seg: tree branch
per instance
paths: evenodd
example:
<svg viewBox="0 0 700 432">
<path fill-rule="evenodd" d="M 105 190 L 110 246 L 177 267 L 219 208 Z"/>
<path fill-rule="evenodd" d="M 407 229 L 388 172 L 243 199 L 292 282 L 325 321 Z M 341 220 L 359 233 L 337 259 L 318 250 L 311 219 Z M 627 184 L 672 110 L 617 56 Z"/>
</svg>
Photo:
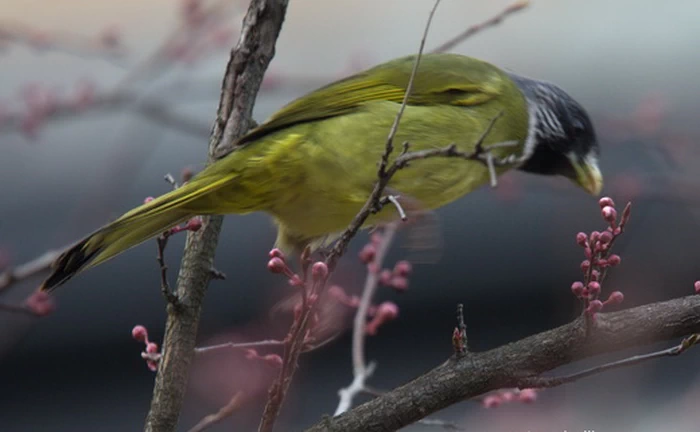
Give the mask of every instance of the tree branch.
<svg viewBox="0 0 700 432">
<path fill-rule="evenodd" d="M 222 221 L 222 215 L 205 218 L 202 228 L 196 232 L 189 232 L 178 278 L 176 292 L 182 307 L 176 309 L 169 304 L 163 348 L 163 356 L 159 364 L 151 406 L 146 421 L 145 432 L 162 432 L 175 430 L 188 382 L 190 365 L 193 357 L 202 302 L 212 275 L 211 270 Z M 238 43 L 232 51 L 223 80 L 221 97 L 209 144 L 209 162 L 222 149 L 231 149 L 233 141 L 246 132 L 251 124 L 253 105 L 265 71 L 274 54 L 275 44 L 283 23 L 288 0 L 252 0 L 245 17 Z"/>
<path fill-rule="evenodd" d="M 514 13 L 522 10 L 529 6 L 529 0 L 519 0 L 510 5 L 497 15 L 481 23 L 469 27 L 461 33 L 430 51 L 436 53 L 448 51 L 467 39 L 489 27 L 495 26 L 499 24 L 510 15 Z"/>
<path fill-rule="evenodd" d="M 354 397 L 365 390 L 365 382 L 372 374 L 375 368 L 374 363 L 366 364 L 365 345 L 367 318 L 379 281 L 379 272 L 368 271 L 367 276 L 358 308 L 355 314 L 353 327 L 352 344 L 353 381 L 348 387 L 340 389 L 338 393 L 340 400 L 334 415 L 339 415 L 352 407 Z M 388 225 L 382 235 L 382 239 L 377 249 L 374 262 L 380 270 L 384 260 L 392 243 L 398 227 L 395 222 Z"/>
<path fill-rule="evenodd" d="M 474 353 L 459 359 L 453 358 L 414 380 L 334 418 L 328 418 L 307 430 L 307 432 L 368 432 L 393 431 L 413 423 L 430 414 L 456 403 L 497 389 L 529 384 L 528 379 L 561 366 L 602 353 L 611 353 L 624 349 L 686 336 L 700 331 L 700 296 L 694 295 L 664 302 L 655 303 L 618 312 L 598 315 L 592 334 L 586 336 L 585 322 L 580 318 L 568 324 L 483 353 Z M 528 376 L 519 375 L 517 371 L 527 371 Z"/>
</svg>

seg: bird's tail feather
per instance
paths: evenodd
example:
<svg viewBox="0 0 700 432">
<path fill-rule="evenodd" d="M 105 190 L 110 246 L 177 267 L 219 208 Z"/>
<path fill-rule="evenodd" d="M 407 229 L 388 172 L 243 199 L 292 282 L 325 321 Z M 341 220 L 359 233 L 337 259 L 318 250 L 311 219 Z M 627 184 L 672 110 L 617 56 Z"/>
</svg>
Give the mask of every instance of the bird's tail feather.
<svg viewBox="0 0 700 432">
<path fill-rule="evenodd" d="M 211 205 L 205 205 L 210 199 L 209 195 L 232 178 L 228 177 L 215 181 L 199 180 L 195 179 L 179 188 L 146 203 L 126 213 L 118 219 L 108 224 L 84 238 L 59 256 L 52 266 L 52 272 L 39 288 L 43 291 L 51 291 L 61 285 L 80 272 L 103 262 L 141 243 L 166 231 L 174 226 L 199 214 L 211 213 Z"/>
</svg>

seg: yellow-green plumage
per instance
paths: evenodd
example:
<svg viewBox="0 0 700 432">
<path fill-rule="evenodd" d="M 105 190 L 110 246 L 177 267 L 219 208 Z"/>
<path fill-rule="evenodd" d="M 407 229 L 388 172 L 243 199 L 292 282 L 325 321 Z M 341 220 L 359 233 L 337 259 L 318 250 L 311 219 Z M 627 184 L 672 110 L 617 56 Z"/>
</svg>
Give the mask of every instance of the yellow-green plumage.
<svg viewBox="0 0 700 432">
<path fill-rule="evenodd" d="M 277 245 L 288 250 L 319 242 L 344 229 L 367 199 L 376 180 L 377 163 L 384 149 L 387 136 L 402 102 L 415 60 L 413 56 L 394 60 L 319 89 L 290 103 L 240 140 L 235 151 L 207 167 L 184 186 L 133 210 L 80 242 L 58 260 L 53 274 L 42 287 L 50 290 L 81 270 L 100 263 L 125 250 L 142 242 L 195 215 L 263 211 L 272 215 L 279 227 Z M 528 108 L 524 96 L 507 74 L 494 66 L 472 58 L 449 54 L 423 55 L 394 143 L 410 142 L 411 150 L 438 148 L 454 143 L 460 150 L 470 151 L 491 120 L 502 112 L 497 125 L 485 140 L 485 145 L 516 140 L 520 145 L 496 150 L 498 156 L 521 155 L 528 131 Z M 434 158 L 415 162 L 392 179 L 388 187 L 418 202 L 426 209 L 434 209 L 457 199 L 489 181 L 488 170 L 481 163 L 456 159 Z M 367 224 L 393 217 L 396 210 L 389 207 L 370 219 Z"/>
</svg>

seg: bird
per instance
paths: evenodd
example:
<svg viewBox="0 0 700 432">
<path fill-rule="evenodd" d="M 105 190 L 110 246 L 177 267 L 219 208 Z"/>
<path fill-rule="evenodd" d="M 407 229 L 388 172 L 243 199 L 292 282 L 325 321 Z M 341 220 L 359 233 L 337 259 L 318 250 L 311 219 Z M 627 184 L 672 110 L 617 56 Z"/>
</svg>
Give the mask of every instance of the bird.
<svg viewBox="0 0 700 432">
<path fill-rule="evenodd" d="M 556 84 L 515 74 L 487 62 L 459 54 L 435 53 L 423 55 L 414 74 L 416 54 L 394 59 L 319 88 L 291 102 L 237 140 L 230 154 L 214 161 L 180 187 L 135 208 L 76 242 L 56 259 L 46 280 L 40 286 L 41 291 L 52 291 L 82 271 L 95 266 L 198 215 L 264 213 L 270 214 L 278 230 L 275 246 L 288 253 L 329 245 L 345 229 L 367 200 L 377 180 L 377 164 L 385 150 L 388 135 L 405 96 L 412 74 L 414 80 L 394 141 L 409 143 L 412 152 L 454 145 L 461 152 L 474 152 L 477 141 L 492 121 L 496 122 L 482 143 L 485 148 L 509 141 L 515 145 L 493 148 L 494 157 L 504 162 L 497 167 L 497 175 L 513 169 L 541 175 L 562 176 L 594 196 L 599 194 L 604 183 L 599 166 L 600 149 L 592 121 L 583 107 Z M 489 168 L 479 161 L 437 157 L 411 162 L 410 166 L 397 172 L 388 183 L 389 190 L 414 201 L 429 210 L 440 208 L 490 182 Z M 364 228 L 397 218 L 398 209 L 387 206 L 366 220 Z M 388 161 L 393 162 L 399 152 L 393 152 Z"/>
</svg>

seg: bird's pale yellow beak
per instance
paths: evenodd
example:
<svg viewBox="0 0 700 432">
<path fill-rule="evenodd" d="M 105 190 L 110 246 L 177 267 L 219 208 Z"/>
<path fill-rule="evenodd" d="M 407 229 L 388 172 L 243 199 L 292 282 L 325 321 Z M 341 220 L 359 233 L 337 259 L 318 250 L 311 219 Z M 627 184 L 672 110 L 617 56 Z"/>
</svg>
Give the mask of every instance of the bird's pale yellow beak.
<svg viewBox="0 0 700 432">
<path fill-rule="evenodd" d="M 571 158 L 571 163 L 576 174 L 576 183 L 589 193 L 595 196 L 599 195 L 603 186 L 603 178 L 596 159 L 592 157 L 587 157 L 582 160 L 577 158 Z"/>
</svg>

